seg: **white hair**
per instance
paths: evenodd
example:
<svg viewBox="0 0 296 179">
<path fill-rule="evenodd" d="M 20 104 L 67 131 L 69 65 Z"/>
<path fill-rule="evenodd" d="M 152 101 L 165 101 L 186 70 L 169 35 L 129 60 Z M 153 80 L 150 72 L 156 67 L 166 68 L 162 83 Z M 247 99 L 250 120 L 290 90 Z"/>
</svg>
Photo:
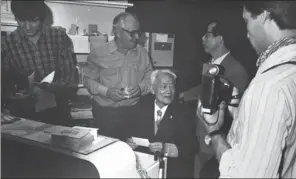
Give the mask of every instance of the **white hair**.
<svg viewBox="0 0 296 179">
<path fill-rule="evenodd" d="M 151 73 L 150 77 L 151 81 L 151 88 L 154 83 L 155 85 L 155 82 L 157 75 L 161 74 L 165 74 L 166 73 L 172 75 L 174 80 L 176 81 L 177 75 L 175 73 L 168 69 L 158 69 L 160 70 L 155 70 Z"/>
</svg>

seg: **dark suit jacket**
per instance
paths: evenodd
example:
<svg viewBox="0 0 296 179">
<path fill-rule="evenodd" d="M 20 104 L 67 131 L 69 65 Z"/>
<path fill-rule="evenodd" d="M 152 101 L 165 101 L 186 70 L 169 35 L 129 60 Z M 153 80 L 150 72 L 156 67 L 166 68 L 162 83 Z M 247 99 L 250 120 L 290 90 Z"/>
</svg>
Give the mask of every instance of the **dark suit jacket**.
<svg viewBox="0 0 296 179">
<path fill-rule="evenodd" d="M 225 72 L 224 77 L 234 84 L 234 86 L 238 88 L 240 92 L 244 92 L 244 91 L 247 87 L 250 81 L 249 76 L 246 70 L 241 64 L 239 61 L 235 60 L 233 56 L 232 56 L 230 52 L 224 59 L 221 64 L 225 69 Z M 201 84 L 198 85 L 184 92 L 184 100 L 187 101 L 193 100 L 197 100 L 201 92 Z"/>
<path fill-rule="evenodd" d="M 231 54 L 232 53 L 229 53 L 222 62 L 221 65 L 225 68 L 225 72 L 224 76 L 230 81 L 234 84 L 234 85 L 240 92 L 244 92 L 248 85 L 250 81 L 249 76 L 246 70 L 241 64 L 240 62 L 235 59 L 234 58 Z"/>
<path fill-rule="evenodd" d="M 168 158 L 168 163 L 167 178 L 176 177 L 180 178 L 189 177 L 187 178 L 193 177 L 194 165 L 194 158 L 197 151 L 197 142 L 195 136 L 194 117 L 195 113 L 192 111 L 186 110 L 186 106 L 183 106 L 175 102 L 169 105 L 159 125 L 156 135 L 154 135 L 154 97 L 150 95 L 143 97 L 140 101 L 141 109 L 139 112 L 139 116 L 134 123 L 134 129 L 133 136 L 148 138 L 150 142 L 157 142 L 172 143 L 176 145 L 178 149 L 178 154 L 179 154 L 177 158 Z"/>
</svg>

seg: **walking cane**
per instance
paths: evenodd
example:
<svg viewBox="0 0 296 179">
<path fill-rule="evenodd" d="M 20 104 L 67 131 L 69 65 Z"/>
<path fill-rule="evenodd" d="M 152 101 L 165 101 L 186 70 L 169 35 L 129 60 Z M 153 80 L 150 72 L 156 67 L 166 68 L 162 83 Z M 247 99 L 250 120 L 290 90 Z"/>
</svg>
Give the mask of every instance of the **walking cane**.
<svg viewBox="0 0 296 179">
<path fill-rule="evenodd" d="M 159 178 L 164 178 L 164 171 L 165 173 L 164 166 L 164 159 L 163 161 L 164 156 L 161 152 L 157 152 L 154 154 L 154 158 L 155 162 L 157 159 L 159 162 Z"/>
</svg>

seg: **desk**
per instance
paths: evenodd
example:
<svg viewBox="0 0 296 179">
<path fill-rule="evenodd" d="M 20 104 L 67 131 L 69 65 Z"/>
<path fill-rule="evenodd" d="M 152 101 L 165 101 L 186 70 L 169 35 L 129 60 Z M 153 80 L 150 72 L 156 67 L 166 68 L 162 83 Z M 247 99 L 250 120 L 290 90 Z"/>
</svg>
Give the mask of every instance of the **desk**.
<svg viewBox="0 0 296 179">
<path fill-rule="evenodd" d="M 27 122 L 28 124 L 25 130 L 15 130 L 16 132 L 12 132 L 8 130 L 10 124 L 8 124 L 1 126 L 2 152 L 2 177 L 26 177 L 30 178 L 35 177 L 41 178 L 48 177 L 92 178 L 139 178 L 139 175 L 136 169 L 136 156 L 134 151 L 125 143 L 112 138 L 101 136 L 105 138 L 103 142 L 107 143 L 107 145 L 95 151 L 88 154 L 83 154 L 76 152 L 67 149 L 52 145 L 50 134 L 44 133 L 44 130 L 54 125 L 52 125 L 25 119 L 21 119 L 22 122 Z M 153 155 L 138 153 L 137 154 L 144 169 L 148 170 L 149 175 L 154 176 L 158 176 L 158 162 L 153 161 Z"/>
</svg>

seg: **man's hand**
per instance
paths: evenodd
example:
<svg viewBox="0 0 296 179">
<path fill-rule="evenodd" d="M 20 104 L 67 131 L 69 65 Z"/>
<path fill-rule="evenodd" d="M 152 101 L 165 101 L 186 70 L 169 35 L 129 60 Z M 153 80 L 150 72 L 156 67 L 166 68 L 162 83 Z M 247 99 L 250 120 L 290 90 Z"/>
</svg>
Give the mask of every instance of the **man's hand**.
<svg viewBox="0 0 296 179">
<path fill-rule="evenodd" d="M 54 93 L 55 92 L 62 89 L 66 89 L 67 88 L 67 84 L 63 83 L 59 83 L 51 82 L 53 83 L 42 82 L 44 83 L 39 83 L 35 85 L 37 86 L 41 89 L 45 91 Z"/>
<path fill-rule="evenodd" d="M 133 149 L 137 148 L 139 146 L 131 139 L 133 138 L 128 138 L 126 142 L 129 146 Z"/>
<path fill-rule="evenodd" d="M 124 92 L 121 90 L 117 88 L 108 88 L 107 93 L 107 97 L 108 97 L 113 101 L 117 101 L 115 102 L 120 101 L 124 99 L 123 95 L 124 97 Z"/>
<path fill-rule="evenodd" d="M 137 97 L 141 95 L 141 90 L 139 86 L 140 85 L 129 85 L 127 89 L 127 91 L 130 99 L 131 98 Z"/>
<path fill-rule="evenodd" d="M 162 151 L 164 146 L 163 147 L 163 143 L 159 142 L 154 142 L 156 143 L 150 143 L 149 146 L 150 151 L 154 153 L 158 151 L 159 152 L 161 152 Z"/>
<path fill-rule="evenodd" d="M 204 125 L 206 130 L 208 133 L 213 131 L 218 130 L 220 129 L 224 122 L 224 118 L 226 105 L 225 102 L 221 102 L 217 111 L 213 114 L 207 114 L 202 112 L 201 110 L 202 106 L 200 101 L 199 99 L 196 115 L 197 113 L 197 117 L 201 120 Z M 215 124 L 213 125 L 208 125 L 210 124 Z"/>
</svg>

